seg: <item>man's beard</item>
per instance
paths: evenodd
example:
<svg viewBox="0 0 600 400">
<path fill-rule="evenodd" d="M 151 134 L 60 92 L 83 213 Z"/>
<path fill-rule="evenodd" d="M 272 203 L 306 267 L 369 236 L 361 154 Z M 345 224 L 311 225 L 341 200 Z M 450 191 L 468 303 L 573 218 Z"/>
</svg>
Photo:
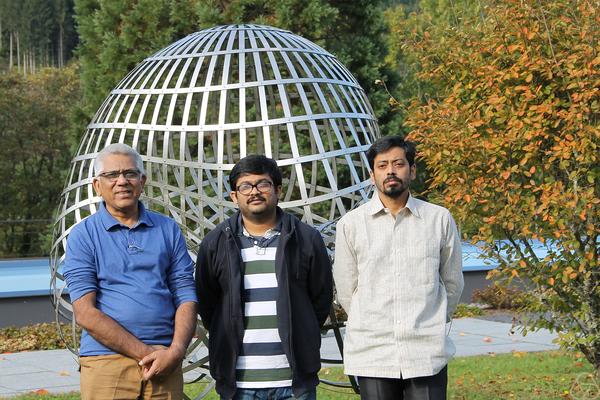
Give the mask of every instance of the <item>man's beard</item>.
<svg viewBox="0 0 600 400">
<path fill-rule="evenodd" d="M 391 177 L 384 180 L 383 184 L 383 188 L 382 192 L 387 196 L 394 199 L 399 197 L 407 190 L 407 186 L 405 185 L 403 181 L 395 177 Z M 385 188 L 385 184 L 390 181 L 394 181 L 398 185 Z"/>
<path fill-rule="evenodd" d="M 406 190 L 406 188 L 404 185 L 390 187 L 382 192 L 389 197 L 394 199 L 400 197 Z"/>
</svg>

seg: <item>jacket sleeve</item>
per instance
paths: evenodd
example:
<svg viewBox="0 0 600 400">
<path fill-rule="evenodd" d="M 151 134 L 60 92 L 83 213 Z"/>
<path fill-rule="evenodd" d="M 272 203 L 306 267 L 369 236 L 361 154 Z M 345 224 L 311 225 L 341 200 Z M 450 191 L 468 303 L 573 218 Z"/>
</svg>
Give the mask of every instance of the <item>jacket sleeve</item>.
<svg viewBox="0 0 600 400">
<path fill-rule="evenodd" d="M 440 255 L 440 275 L 446 289 L 447 295 L 447 311 L 446 322 L 450 321 L 458 303 L 464 287 L 464 281 L 462 269 L 462 247 L 459 233 L 455 223 L 448 211 L 445 230 L 446 228 L 445 242 Z"/>
<path fill-rule="evenodd" d="M 309 292 L 312 304 L 320 326 L 321 328 L 329 315 L 333 298 L 333 281 L 331 263 L 328 253 L 322 238 L 318 232 L 314 230 L 311 240 L 313 257 L 311 261 L 311 265 L 309 279 Z"/>
<path fill-rule="evenodd" d="M 209 329 L 220 295 L 220 290 L 218 284 L 217 278 L 213 272 L 215 267 L 212 262 L 213 258 L 208 248 L 206 238 L 200 245 L 197 257 L 195 274 L 196 292 L 198 300 L 198 312 L 205 328 Z"/>
</svg>

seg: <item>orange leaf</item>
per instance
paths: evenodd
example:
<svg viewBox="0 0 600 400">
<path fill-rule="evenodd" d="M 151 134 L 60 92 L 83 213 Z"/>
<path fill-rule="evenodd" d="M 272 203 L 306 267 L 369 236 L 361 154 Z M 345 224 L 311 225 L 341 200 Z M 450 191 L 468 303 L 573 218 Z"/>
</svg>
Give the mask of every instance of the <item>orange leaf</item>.
<svg viewBox="0 0 600 400">
<path fill-rule="evenodd" d="M 511 172 L 509 171 L 504 171 L 501 175 L 502 178 L 506 180 L 510 177 Z"/>
<path fill-rule="evenodd" d="M 553 286 L 555 282 L 555 279 L 551 277 L 551 278 L 548 279 L 548 284 L 551 286 Z"/>
</svg>

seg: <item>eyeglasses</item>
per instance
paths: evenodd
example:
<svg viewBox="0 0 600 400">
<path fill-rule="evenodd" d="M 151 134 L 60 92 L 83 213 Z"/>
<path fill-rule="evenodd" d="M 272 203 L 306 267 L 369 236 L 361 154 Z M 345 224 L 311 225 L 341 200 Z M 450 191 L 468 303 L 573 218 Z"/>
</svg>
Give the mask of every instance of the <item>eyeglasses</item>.
<svg viewBox="0 0 600 400">
<path fill-rule="evenodd" d="M 140 171 L 136 169 L 128 169 L 130 170 L 110 171 L 101 173 L 97 176 L 107 179 L 110 182 L 116 182 L 122 174 L 127 181 L 131 181 L 136 180 L 140 178 Z"/>
<path fill-rule="evenodd" d="M 255 184 L 251 184 L 246 182 L 241 184 L 236 188 L 238 192 L 243 195 L 249 195 L 252 191 L 254 187 L 261 193 L 265 194 L 271 192 L 273 187 L 273 183 L 269 181 L 263 180 Z"/>
</svg>

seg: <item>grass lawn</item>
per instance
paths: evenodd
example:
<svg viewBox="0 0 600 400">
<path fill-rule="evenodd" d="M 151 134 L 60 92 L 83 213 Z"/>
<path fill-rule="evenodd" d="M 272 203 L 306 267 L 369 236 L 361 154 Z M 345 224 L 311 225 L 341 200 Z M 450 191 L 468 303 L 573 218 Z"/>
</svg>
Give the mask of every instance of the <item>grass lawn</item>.
<svg viewBox="0 0 600 400">
<path fill-rule="evenodd" d="M 516 353 L 508 354 L 458 358 L 452 361 L 449 367 L 449 399 L 460 400 L 535 399 L 551 400 L 556 399 L 588 400 L 600 398 L 600 381 L 594 378 L 592 366 L 580 355 L 570 355 L 560 352 Z M 320 385 L 318 391 L 318 399 L 358 399 L 359 397 L 343 389 Z M 33 394 L 12 398 L 16 400 L 74 400 L 80 398 L 77 393 L 63 395 Z M 345 379 L 340 368 L 324 368 L 320 373 L 324 379 L 339 381 Z M 185 392 L 192 396 L 200 393 L 205 386 L 201 384 L 186 385 Z M 206 398 L 212 400 L 219 398 L 213 391 Z"/>
</svg>

